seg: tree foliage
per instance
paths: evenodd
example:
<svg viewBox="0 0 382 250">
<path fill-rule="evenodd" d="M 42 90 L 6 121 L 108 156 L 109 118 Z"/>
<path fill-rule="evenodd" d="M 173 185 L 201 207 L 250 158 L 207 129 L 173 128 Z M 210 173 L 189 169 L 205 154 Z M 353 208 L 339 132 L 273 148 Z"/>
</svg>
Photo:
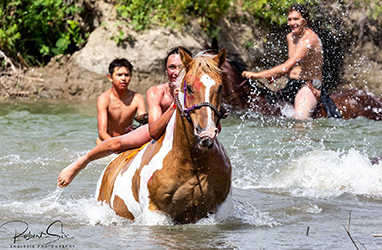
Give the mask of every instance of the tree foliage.
<svg viewBox="0 0 382 250">
<path fill-rule="evenodd" d="M 199 22 L 203 29 L 208 32 L 210 27 L 215 24 L 222 17 L 227 14 L 229 8 L 234 1 L 232 0 L 169 0 L 165 1 L 161 0 L 117 0 L 117 9 L 119 16 L 130 21 L 130 25 L 137 30 L 144 30 L 156 25 L 168 27 L 179 27 L 185 25 L 192 18 L 199 17 Z"/>
<path fill-rule="evenodd" d="M 81 31 L 81 27 L 76 19 L 83 11 L 82 5 L 84 0 L 0 0 L 0 49 L 11 57 L 16 58 L 17 53 L 21 53 L 24 58 L 30 63 L 35 64 L 48 61 L 53 56 L 60 54 L 72 53 L 83 45 L 87 36 Z M 119 18 L 125 19 L 134 30 L 145 30 L 157 26 L 173 28 L 183 27 L 193 19 L 197 18 L 203 30 L 211 36 L 216 36 L 218 29 L 216 24 L 223 17 L 230 16 L 231 20 L 235 21 L 235 13 L 243 11 L 253 16 L 255 21 L 262 20 L 273 25 L 282 25 L 286 23 L 285 9 L 293 3 L 307 4 L 313 6 L 317 4 L 317 0 L 241 0 L 239 6 L 236 0 L 114 0 L 115 5 Z M 381 21 L 382 8 L 379 0 L 351 0 L 339 2 L 343 5 L 353 5 L 362 8 L 370 18 Z M 123 40 L 125 36 L 122 31 L 114 40 Z"/>
<path fill-rule="evenodd" d="M 269 23 L 279 25 L 285 24 L 287 20 L 287 16 L 284 14 L 289 6 L 295 3 L 306 4 L 308 1 L 313 3 L 316 1 L 296 0 L 260 0 L 254 1 L 248 0 L 244 0 L 243 6 L 243 10 L 251 13 L 257 20 L 261 19 Z"/>
<path fill-rule="evenodd" d="M 55 55 L 69 53 L 80 46 L 84 43 L 84 35 L 80 33 L 80 28 L 78 22 L 74 20 L 74 16 L 82 10 L 81 7 L 75 5 L 75 0 L 2 0 L 0 3 L 0 49 L 9 56 L 14 57 L 19 53 L 30 63 L 35 64 L 41 62 Z"/>
</svg>

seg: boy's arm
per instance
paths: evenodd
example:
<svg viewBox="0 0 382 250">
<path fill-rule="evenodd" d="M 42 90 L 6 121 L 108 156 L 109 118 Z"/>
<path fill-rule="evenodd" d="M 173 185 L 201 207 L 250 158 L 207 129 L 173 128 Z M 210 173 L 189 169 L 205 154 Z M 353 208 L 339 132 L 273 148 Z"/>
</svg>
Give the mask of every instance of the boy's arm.
<svg viewBox="0 0 382 250">
<path fill-rule="evenodd" d="M 149 132 L 151 137 L 156 140 L 163 134 L 168 123 L 172 115 L 175 110 L 175 108 L 170 107 L 162 114 L 161 100 L 164 94 L 163 92 L 164 90 L 155 86 L 147 90 L 147 99 L 149 111 L 149 116 L 148 120 L 149 124 Z"/>
<path fill-rule="evenodd" d="M 147 113 L 146 108 L 145 101 L 142 95 L 138 93 L 136 94 L 137 100 L 137 116 L 139 116 Z"/>
<path fill-rule="evenodd" d="M 108 105 L 108 96 L 102 94 L 98 97 L 97 102 L 97 117 L 98 131 L 98 135 L 99 137 L 102 141 L 112 137 L 107 133 L 108 117 L 107 111 Z"/>
</svg>

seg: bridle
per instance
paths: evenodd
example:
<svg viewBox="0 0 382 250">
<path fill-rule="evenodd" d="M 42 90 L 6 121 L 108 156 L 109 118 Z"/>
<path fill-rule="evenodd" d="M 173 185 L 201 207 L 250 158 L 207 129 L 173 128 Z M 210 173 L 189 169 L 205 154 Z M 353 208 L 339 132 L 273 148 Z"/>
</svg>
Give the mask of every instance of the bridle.
<svg viewBox="0 0 382 250">
<path fill-rule="evenodd" d="M 184 94 L 184 105 L 185 109 L 182 108 L 178 95 L 175 98 L 175 103 L 177 107 L 180 111 L 181 112 L 181 116 L 186 117 L 187 121 L 192 124 L 192 121 L 190 115 L 191 111 L 193 111 L 202 107 L 208 107 L 212 109 L 218 117 L 217 125 L 219 123 L 220 119 L 224 119 L 228 117 L 228 112 L 221 107 L 220 110 L 215 106 L 209 102 L 201 102 L 192 106 L 193 107 L 188 108 L 186 102 L 186 96 L 187 90 L 186 81 L 185 79 L 183 88 Z"/>
</svg>

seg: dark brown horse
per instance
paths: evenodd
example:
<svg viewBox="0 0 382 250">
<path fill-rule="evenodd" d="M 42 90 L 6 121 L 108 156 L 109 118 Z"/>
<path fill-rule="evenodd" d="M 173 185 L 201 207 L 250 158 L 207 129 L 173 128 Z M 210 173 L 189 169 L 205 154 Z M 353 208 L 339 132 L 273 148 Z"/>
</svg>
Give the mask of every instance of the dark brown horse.
<svg viewBox="0 0 382 250">
<path fill-rule="evenodd" d="M 250 81 L 241 76 L 242 71 L 245 70 L 245 63 L 239 60 L 230 60 L 228 58 L 222 67 L 223 75 L 223 103 L 228 110 L 241 110 L 246 109 L 267 116 L 283 116 L 283 108 L 287 105 L 293 105 L 293 103 L 288 103 L 283 95 L 283 91 L 273 91 L 267 88 L 264 84 L 259 81 Z M 343 119 L 349 119 L 361 116 L 373 120 L 382 120 L 382 99 L 371 93 L 362 90 L 352 89 L 331 94 L 329 96 L 333 101 Z M 322 102 L 319 102 L 311 118 L 327 118 L 328 116 Z M 206 42 L 207 53 L 216 53 L 219 47 L 216 39 L 214 39 L 209 47 Z"/>
<path fill-rule="evenodd" d="M 269 89 L 259 81 L 250 81 L 241 77 L 241 73 L 239 69 L 235 68 L 233 63 L 227 60 L 222 68 L 223 72 L 223 81 L 224 85 L 223 94 L 223 102 L 234 110 L 246 109 L 268 116 L 282 116 L 282 110 L 288 103 L 283 100 L 282 91 L 275 92 Z M 352 89 L 334 93 L 329 95 L 341 114 L 342 118 L 347 119 L 355 118 L 360 116 L 374 120 L 382 120 L 382 99 L 371 93 L 363 90 Z M 321 102 L 320 101 L 317 107 L 311 118 L 327 118 L 328 116 Z"/>
</svg>

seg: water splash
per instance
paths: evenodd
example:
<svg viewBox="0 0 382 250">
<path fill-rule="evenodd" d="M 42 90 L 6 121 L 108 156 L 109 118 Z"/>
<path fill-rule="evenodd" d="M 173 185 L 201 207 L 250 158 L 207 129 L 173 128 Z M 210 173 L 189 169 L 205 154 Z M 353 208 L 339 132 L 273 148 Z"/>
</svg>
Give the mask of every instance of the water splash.
<svg viewBox="0 0 382 250">
<path fill-rule="evenodd" d="M 260 211 L 253 205 L 245 201 L 241 201 L 235 200 L 234 205 L 234 210 L 232 215 L 233 217 L 234 218 L 239 220 L 246 224 L 257 226 L 265 226 L 272 227 L 276 226 L 281 225 L 281 223 L 276 221 L 276 220 L 269 215 L 269 213 Z"/>
<path fill-rule="evenodd" d="M 63 191 L 63 189 L 59 187 L 57 187 L 55 191 L 50 194 L 44 199 L 41 201 L 44 203 L 54 203 L 52 204 L 58 203 L 58 201 Z"/>
<path fill-rule="evenodd" d="M 306 153 L 294 160 L 288 165 L 279 169 L 268 179 L 263 179 L 263 185 L 269 188 L 276 188 L 289 189 L 292 196 L 313 197 L 335 197 L 347 193 L 362 195 L 374 195 L 380 197 L 382 196 L 382 164 L 376 165 L 371 164 L 369 158 L 353 148 L 346 152 L 337 152 L 329 150 L 316 150 Z"/>
</svg>

